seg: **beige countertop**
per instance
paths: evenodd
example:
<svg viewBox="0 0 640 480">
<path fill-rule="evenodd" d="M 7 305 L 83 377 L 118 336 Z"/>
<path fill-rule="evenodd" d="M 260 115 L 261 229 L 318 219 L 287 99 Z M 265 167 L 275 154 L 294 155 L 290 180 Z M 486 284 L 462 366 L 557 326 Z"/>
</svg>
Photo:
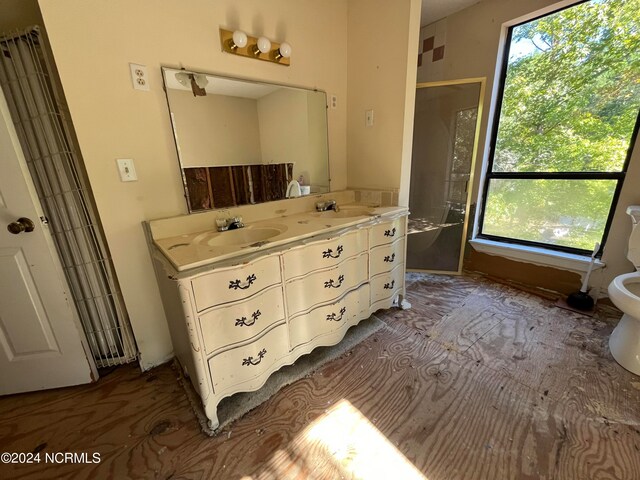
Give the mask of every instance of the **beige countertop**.
<svg viewBox="0 0 640 480">
<path fill-rule="evenodd" d="M 155 245 L 177 271 L 183 271 L 256 252 L 290 244 L 297 241 L 338 231 L 345 228 L 383 220 L 407 212 L 406 207 L 370 207 L 365 205 L 351 204 L 349 205 L 340 205 L 339 211 L 318 212 L 312 211 L 254 221 L 246 224 L 244 228 L 222 232 L 217 232 L 214 225 L 208 230 L 192 233 L 153 239 Z"/>
</svg>

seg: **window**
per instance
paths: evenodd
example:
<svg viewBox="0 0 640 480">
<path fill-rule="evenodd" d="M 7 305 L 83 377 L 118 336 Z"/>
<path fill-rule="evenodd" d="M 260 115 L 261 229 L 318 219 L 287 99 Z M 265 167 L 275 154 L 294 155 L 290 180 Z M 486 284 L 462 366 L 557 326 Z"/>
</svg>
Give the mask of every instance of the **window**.
<svg viewBox="0 0 640 480">
<path fill-rule="evenodd" d="M 576 253 L 589 253 L 597 242 L 604 243 L 638 129 L 640 98 L 640 0 L 591 0 L 509 28 L 484 191 L 483 208 L 480 218 L 479 237 Z"/>
</svg>

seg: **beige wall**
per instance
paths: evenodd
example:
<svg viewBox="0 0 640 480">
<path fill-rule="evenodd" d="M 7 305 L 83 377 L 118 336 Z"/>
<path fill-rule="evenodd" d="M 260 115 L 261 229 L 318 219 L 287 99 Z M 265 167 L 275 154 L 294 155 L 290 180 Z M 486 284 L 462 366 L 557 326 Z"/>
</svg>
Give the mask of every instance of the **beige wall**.
<svg viewBox="0 0 640 480">
<path fill-rule="evenodd" d="M 260 122 L 260 136 L 262 147 L 262 163 L 268 164 L 281 163 L 294 163 L 294 177 L 300 167 L 307 163 L 308 139 L 308 129 L 307 92 L 296 90 L 289 90 L 281 89 L 258 99 L 258 114 Z"/>
<path fill-rule="evenodd" d="M 171 89 L 168 94 L 181 160 L 183 167 L 209 166 L 223 166 L 261 163 L 261 152 L 257 100 L 230 96 L 209 94 L 205 96 L 195 96 L 189 91 Z"/>
<path fill-rule="evenodd" d="M 171 342 L 141 224 L 144 220 L 186 213 L 186 209 L 160 71 L 161 64 L 234 76 L 319 89 L 336 94 L 344 103 L 347 93 L 347 4 L 342 0 L 310 0 L 261 2 L 256 0 L 193 0 L 187 3 L 170 0 L 39 0 L 40 7 L 79 142 L 141 355 L 141 366 L 146 369 L 169 358 L 172 353 Z M 232 29 L 241 28 L 252 34 L 263 34 L 276 41 L 286 40 L 293 45 L 292 66 L 288 68 L 273 64 L 234 56 L 221 52 L 218 35 L 220 25 Z M 346 187 L 346 107 L 329 111 L 329 144 L 333 190 Z M 128 62 L 146 65 L 149 69 L 150 92 L 137 91 L 132 88 Z M 139 181 L 127 183 L 119 182 L 115 158 L 134 158 Z"/>
<path fill-rule="evenodd" d="M 308 139 L 309 145 L 306 165 L 301 165 L 295 172 L 294 178 L 298 179 L 299 175 L 303 175 L 305 184 L 311 184 L 313 192 L 317 191 L 321 192 L 327 190 L 329 186 L 330 171 L 325 167 L 328 153 L 327 137 L 326 106 L 326 96 L 317 94 L 308 93 L 307 97 L 308 111 L 308 126 L 309 134 Z"/>
<path fill-rule="evenodd" d="M 415 91 L 417 49 L 419 30 L 420 0 L 404 0 L 391 2 L 384 0 L 349 0 L 348 7 L 348 184 L 350 188 L 374 188 L 388 190 L 400 190 L 400 203 L 405 206 L 408 201 L 408 188 Z M 365 110 L 374 109 L 374 127 L 365 127 Z"/>
<path fill-rule="evenodd" d="M 293 178 L 297 180 L 303 174 L 306 184 L 318 185 L 328 188 L 329 184 L 327 159 L 326 126 L 326 98 L 324 93 L 282 89 L 260 98 L 258 102 L 258 111 L 263 163 L 294 163 Z"/>
<path fill-rule="evenodd" d="M 516 2 L 509 0 L 485 0 L 421 30 L 421 39 L 435 33 L 437 41 L 445 44 L 445 58 L 438 62 L 423 62 L 423 66 L 418 69 L 418 82 L 477 77 L 487 77 L 487 84 L 484 115 L 482 120 L 473 198 L 477 198 L 478 187 L 484 167 L 483 161 L 486 157 L 486 148 L 487 126 L 490 113 L 490 101 L 495 88 L 494 79 L 501 41 L 501 37 L 506 29 L 503 25 L 507 22 L 511 24 L 527 20 L 532 12 L 546 13 L 575 2 L 555 2 L 551 0 L 521 0 Z M 634 270 L 631 264 L 626 258 L 626 247 L 631 229 L 631 222 L 625 211 L 627 204 L 640 204 L 640 141 L 636 141 L 627 176 L 618 204 L 608 240 L 604 251 L 603 260 L 607 265 L 606 269 L 594 275 L 591 284 L 600 287 L 606 295 L 606 287 L 616 275 Z M 475 264 L 491 265 L 491 262 L 475 262 Z"/>
</svg>

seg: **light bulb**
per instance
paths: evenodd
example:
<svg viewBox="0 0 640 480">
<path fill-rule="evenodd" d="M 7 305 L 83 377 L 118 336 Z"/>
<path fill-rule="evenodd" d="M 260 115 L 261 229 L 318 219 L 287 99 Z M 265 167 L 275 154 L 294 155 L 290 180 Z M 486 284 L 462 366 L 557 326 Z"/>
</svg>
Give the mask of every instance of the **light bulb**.
<svg viewBox="0 0 640 480">
<path fill-rule="evenodd" d="M 291 47 L 288 43 L 284 42 L 283 42 L 278 49 L 274 52 L 274 56 L 275 60 L 279 61 L 282 58 L 289 58 L 291 54 Z"/>
<path fill-rule="evenodd" d="M 257 50 L 262 53 L 267 53 L 270 51 L 271 47 L 271 43 L 269 39 L 265 37 L 259 37 L 257 43 Z"/>
<path fill-rule="evenodd" d="M 280 55 L 285 58 L 290 58 L 291 54 L 291 49 L 292 51 L 290 44 L 283 42 L 280 46 L 279 51 Z"/>
<path fill-rule="evenodd" d="M 232 37 L 232 41 L 233 45 L 230 47 L 233 49 L 240 48 L 244 48 L 247 44 L 248 39 L 247 35 L 243 31 L 237 30 L 233 33 Z"/>
</svg>

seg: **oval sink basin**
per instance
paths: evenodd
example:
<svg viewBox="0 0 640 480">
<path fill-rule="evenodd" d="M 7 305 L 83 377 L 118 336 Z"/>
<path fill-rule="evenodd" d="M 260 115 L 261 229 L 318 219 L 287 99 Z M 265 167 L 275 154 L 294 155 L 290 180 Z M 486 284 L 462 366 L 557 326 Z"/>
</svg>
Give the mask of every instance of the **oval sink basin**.
<svg viewBox="0 0 640 480">
<path fill-rule="evenodd" d="M 213 232 L 200 235 L 194 238 L 193 242 L 200 245 L 205 244 L 211 246 L 242 246 L 264 241 L 274 237 L 286 231 L 287 227 L 283 226 L 271 226 L 269 227 L 247 227 L 239 229 L 222 232 Z"/>
<path fill-rule="evenodd" d="M 338 212 L 331 210 L 320 212 L 312 212 L 311 215 L 317 217 L 329 219 L 330 218 L 349 218 L 361 216 L 368 216 L 373 215 L 372 210 L 368 208 L 339 208 Z"/>
</svg>

